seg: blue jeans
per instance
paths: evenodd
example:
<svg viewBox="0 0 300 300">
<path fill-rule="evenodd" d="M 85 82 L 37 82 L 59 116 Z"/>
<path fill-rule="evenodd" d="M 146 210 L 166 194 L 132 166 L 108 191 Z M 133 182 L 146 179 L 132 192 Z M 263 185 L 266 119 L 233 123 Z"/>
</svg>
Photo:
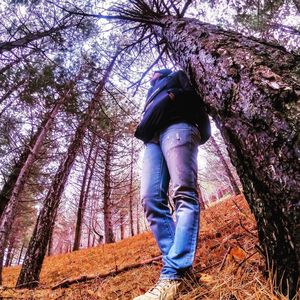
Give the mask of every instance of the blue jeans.
<svg viewBox="0 0 300 300">
<path fill-rule="evenodd" d="M 163 259 L 163 267 L 160 277 L 162 279 L 180 279 L 192 266 L 196 250 L 198 235 L 200 206 L 199 205 L 197 189 L 197 158 L 200 135 L 198 129 L 193 125 L 186 123 L 177 123 L 170 126 L 161 132 L 157 140 L 146 144 L 142 170 L 141 197 L 145 213 L 152 232 L 162 253 Z M 176 224 L 173 219 L 168 204 L 168 190 L 170 179 L 174 190 L 174 200 L 176 215 Z"/>
</svg>

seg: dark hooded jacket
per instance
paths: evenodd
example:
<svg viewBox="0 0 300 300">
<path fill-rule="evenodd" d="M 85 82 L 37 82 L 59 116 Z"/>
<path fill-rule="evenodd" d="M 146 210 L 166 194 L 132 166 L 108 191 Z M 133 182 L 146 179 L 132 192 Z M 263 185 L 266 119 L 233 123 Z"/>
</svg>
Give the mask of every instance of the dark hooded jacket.
<svg viewBox="0 0 300 300">
<path fill-rule="evenodd" d="M 161 76 L 148 91 L 148 93 L 144 109 L 142 119 L 135 132 L 135 137 L 147 143 L 158 133 L 170 125 L 181 122 L 186 122 L 197 126 L 201 136 L 201 144 L 205 143 L 211 134 L 211 130 L 208 116 L 204 109 L 202 100 L 191 85 L 185 73 L 181 70 L 172 73 L 167 76 Z M 175 95 L 175 99 L 173 100 L 169 97 L 169 93 L 173 93 Z"/>
</svg>

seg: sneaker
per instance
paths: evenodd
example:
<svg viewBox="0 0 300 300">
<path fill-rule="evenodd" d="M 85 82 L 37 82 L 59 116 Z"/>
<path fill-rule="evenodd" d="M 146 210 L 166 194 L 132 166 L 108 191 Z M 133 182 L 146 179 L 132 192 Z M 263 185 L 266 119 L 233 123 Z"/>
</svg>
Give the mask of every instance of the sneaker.
<svg viewBox="0 0 300 300">
<path fill-rule="evenodd" d="M 137 297 L 132 300 L 172 300 L 176 298 L 174 297 L 178 294 L 181 289 L 183 285 L 183 281 L 181 280 L 176 280 L 160 279 L 156 284 L 156 285 L 143 295 Z"/>
</svg>

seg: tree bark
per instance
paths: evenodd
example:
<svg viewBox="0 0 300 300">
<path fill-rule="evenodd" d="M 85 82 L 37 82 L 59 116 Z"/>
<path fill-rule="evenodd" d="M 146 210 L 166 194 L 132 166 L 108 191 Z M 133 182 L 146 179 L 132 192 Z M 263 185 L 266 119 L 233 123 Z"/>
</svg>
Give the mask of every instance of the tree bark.
<svg viewBox="0 0 300 300">
<path fill-rule="evenodd" d="M 104 182 L 103 199 L 103 203 L 104 225 L 104 233 L 105 243 L 111 243 L 115 242 L 115 240 L 113 230 L 112 218 L 111 189 L 111 162 L 113 151 L 113 139 L 112 135 L 108 136 L 106 143 L 105 155 L 104 176 Z"/>
<path fill-rule="evenodd" d="M 44 202 L 44 205 L 38 217 L 28 248 L 20 274 L 17 283 L 16 287 L 21 288 L 35 288 L 39 282 L 39 277 L 50 236 L 49 235 L 49 230 L 54 224 L 56 214 L 64 188 L 66 182 L 77 154 L 82 144 L 83 138 L 87 128 L 90 124 L 96 113 L 103 91 L 105 84 L 107 81 L 117 57 L 117 54 L 109 65 L 102 79 L 97 86 L 95 93 L 85 113 L 79 123 L 72 141 L 71 142 L 66 153 L 61 162 Z"/>
<path fill-rule="evenodd" d="M 221 160 L 222 164 L 223 165 L 228 178 L 229 178 L 230 183 L 235 195 L 237 195 L 241 194 L 241 191 L 240 191 L 236 181 L 224 157 L 224 156 L 221 151 L 213 136 L 212 138 L 211 136 L 210 140 L 216 152 L 216 154 L 219 158 Z"/>
<path fill-rule="evenodd" d="M 288 52 L 282 47 L 252 38 L 247 38 L 237 33 L 225 31 L 216 26 L 203 23 L 194 19 L 167 17 L 162 18 L 166 27 L 157 29 L 156 33 L 163 36 L 174 59 L 187 73 L 192 83 L 203 98 L 206 106 L 220 130 L 227 145 L 231 159 L 236 168 L 242 182 L 246 198 L 257 221 L 260 242 L 276 275 L 275 283 L 286 293 L 289 287 L 291 296 L 295 294 L 300 272 L 300 222 L 299 181 L 300 176 L 299 163 L 299 99 L 300 92 L 299 77 L 299 57 Z"/>
<path fill-rule="evenodd" d="M 125 237 L 125 223 L 124 212 L 122 208 L 119 213 L 120 217 L 119 216 L 120 220 L 120 240 L 123 240 Z"/>
<path fill-rule="evenodd" d="M 133 215 L 133 170 L 134 156 L 134 152 L 133 137 L 131 140 L 131 153 L 130 170 L 130 174 L 129 193 L 129 214 L 130 228 L 130 232 L 131 236 L 134 236 L 134 232 Z"/>
</svg>

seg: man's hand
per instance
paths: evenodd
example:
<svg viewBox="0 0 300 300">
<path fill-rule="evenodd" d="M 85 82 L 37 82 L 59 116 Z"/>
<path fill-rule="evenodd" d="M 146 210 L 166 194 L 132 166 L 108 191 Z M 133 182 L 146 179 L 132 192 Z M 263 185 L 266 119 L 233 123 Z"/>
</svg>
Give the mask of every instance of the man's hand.
<svg viewBox="0 0 300 300">
<path fill-rule="evenodd" d="M 176 97 L 172 92 L 169 92 L 168 94 L 171 100 L 174 101 Z"/>
</svg>

